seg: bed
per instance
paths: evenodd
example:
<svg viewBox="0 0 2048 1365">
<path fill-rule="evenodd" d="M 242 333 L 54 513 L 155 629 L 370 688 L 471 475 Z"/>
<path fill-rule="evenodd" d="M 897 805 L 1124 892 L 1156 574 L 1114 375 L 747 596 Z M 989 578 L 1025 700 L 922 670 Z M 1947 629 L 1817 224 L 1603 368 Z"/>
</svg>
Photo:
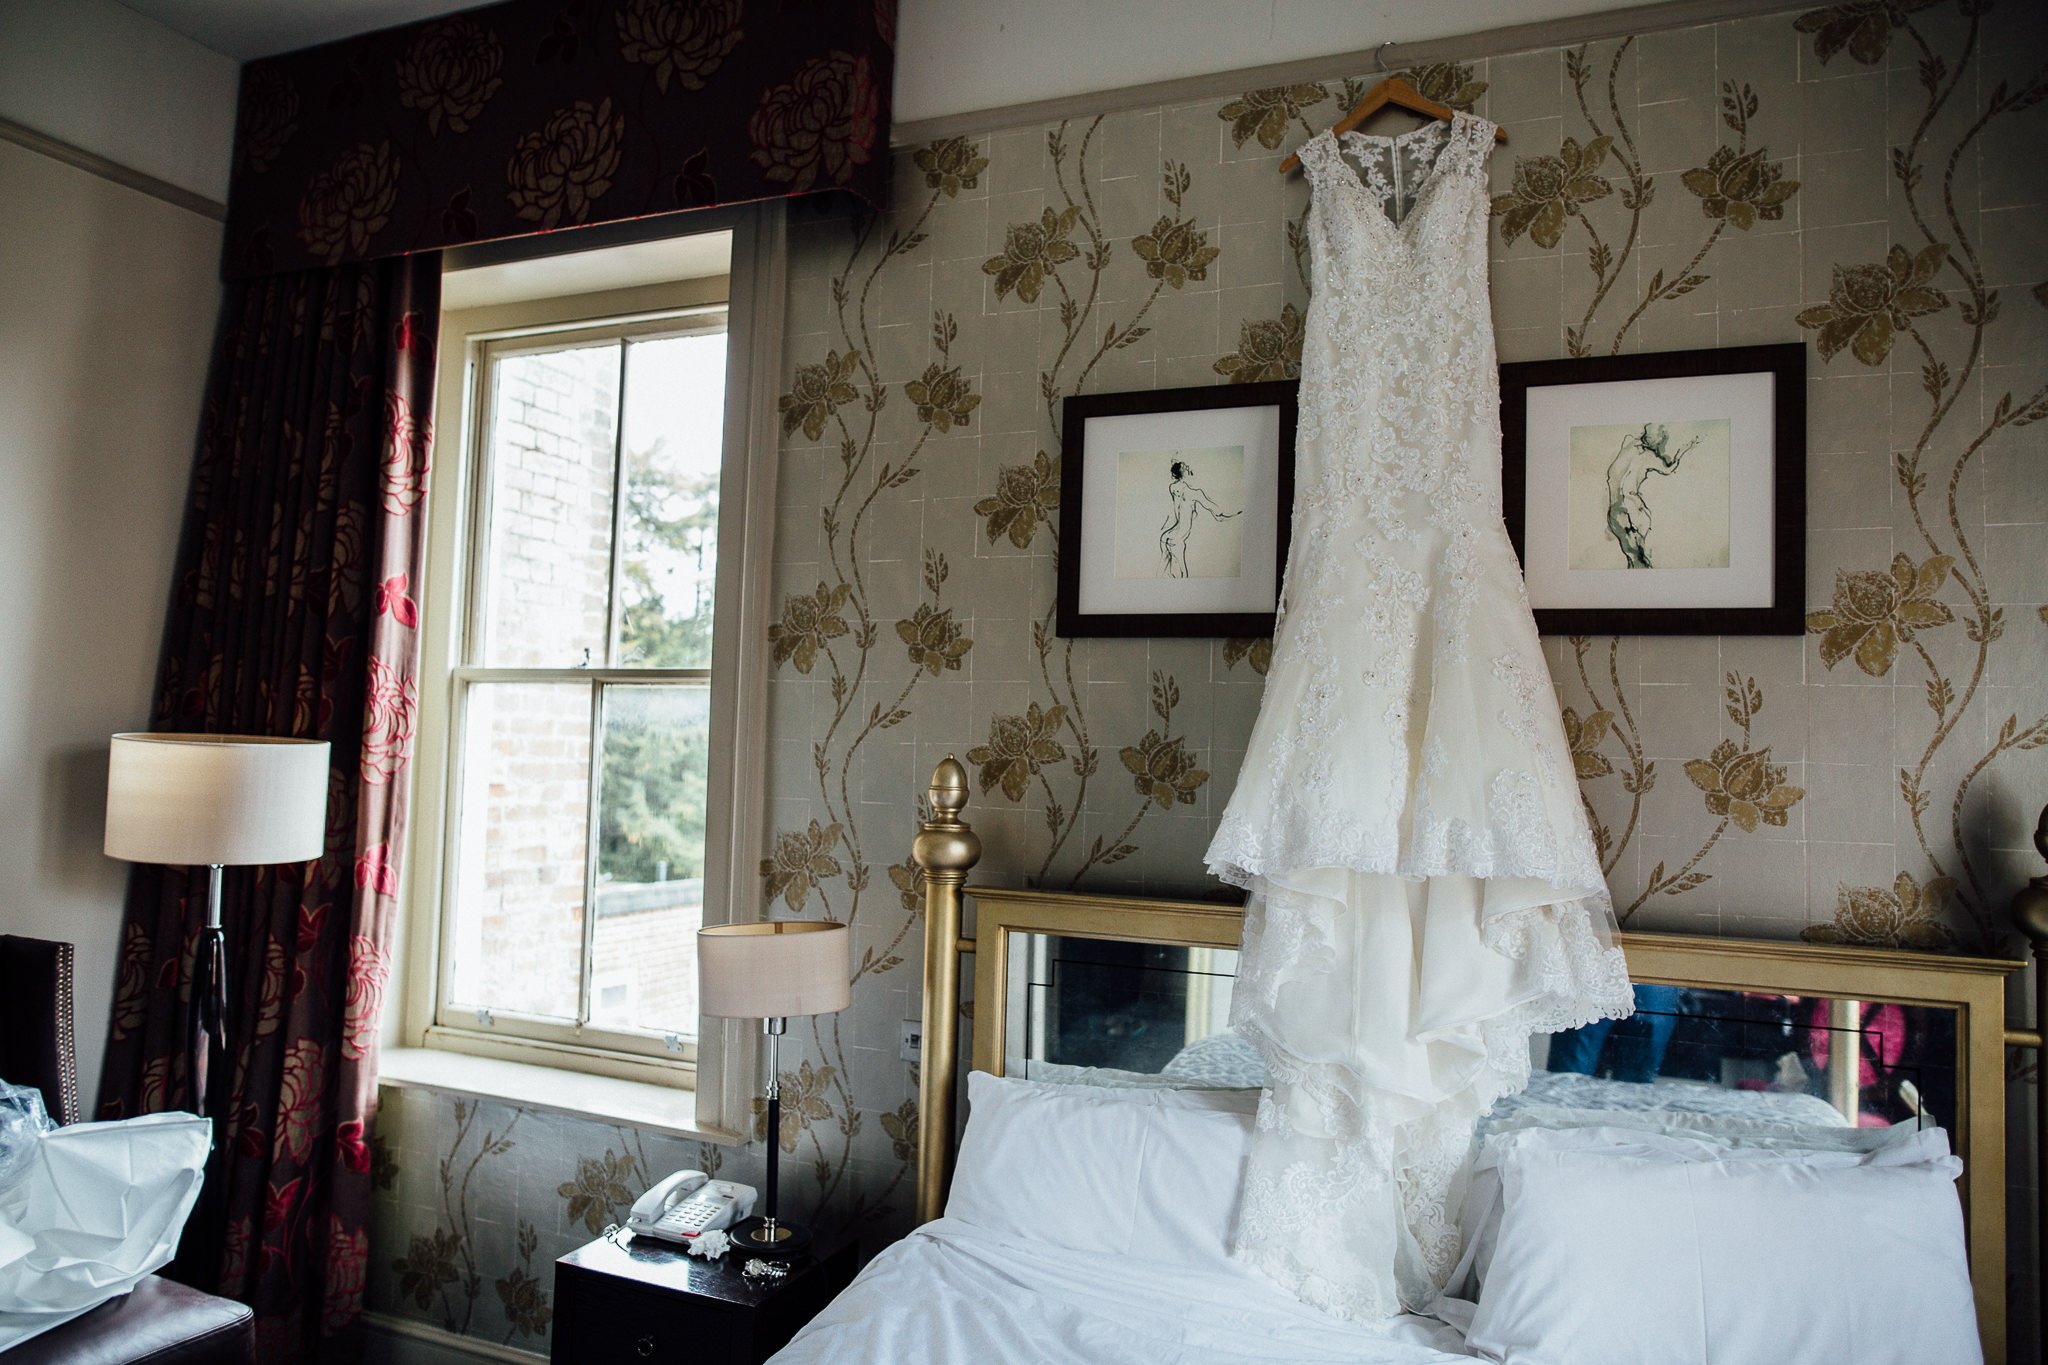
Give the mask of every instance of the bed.
<svg viewBox="0 0 2048 1365">
<path fill-rule="evenodd" d="M 949 1361 L 1438 1361 L 1596 1359 L 1616 1303 L 1679 1319 L 1702 1309 L 1660 1299 L 1680 1276 L 1659 1270 L 1665 1232 L 1624 1247 L 1601 1231 L 1643 1218 L 1653 1231 L 1692 1216 L 1758 1219 L 1753 1233 L 1689 1250 L 1710 1299 L 1720 1273 L 1742 1282 L 1741 1311 L 1717 1326 L 1713 1358 L 1970 1360 L 2006 1360 L 2005 1047 L 2039 1040 L 2004 1028 L 2004 978 L 2021 963 L 1788 943 L 1623 935 L 1649 1042 L 1553 1039 L 1526 1092 L 1489 1114 L 1468 1207 L 1467 1262 L 1436 1309 L 1370 1329 L 1331 1319 L 1235 1267 L 1225 1252 L 1234 1207 L 1232 1143 L 1247 1141 L 1259 1074 L 1258 1053 L 1226 1027 L 1241 912 L 1235 905 L 966 886 L 980 843 L 965 819 L 966 775 L 950 758 L 935 774 L 914 855 L 923 870 L 927 936 L 917 1229 L 882 1253 L 776 1360 L 782 1365 L 874 1359 Z M 1840 1260 L 1835 1269 L 1760 1267 L 1750 1249 L 1793 1226 Z M 1935 1293 L 1946 1274 L 1949 1297 L 1892 1331 L 1924 1334 L 1910 1346 L 1857 1334 L 1903 1296 Z M 1604 1314 L 1570 1307 L 1577 1286 L 1597 1282 L 1607 1296 Z M 1572 1220 L 1587 1219 L 1589 1260 L 1573 1261 Z M 972 1019 L 972 1069 L 959 1054 L 961 1017 Z M 1565 1357 L 1539 1344 L 1543 1332 L 1576 1343 Z M 976 1119 L 960 1136 L 961 1091 Z M 1682 1191 L 1663 1224 L 1653 1211 Z"/>
</svg>

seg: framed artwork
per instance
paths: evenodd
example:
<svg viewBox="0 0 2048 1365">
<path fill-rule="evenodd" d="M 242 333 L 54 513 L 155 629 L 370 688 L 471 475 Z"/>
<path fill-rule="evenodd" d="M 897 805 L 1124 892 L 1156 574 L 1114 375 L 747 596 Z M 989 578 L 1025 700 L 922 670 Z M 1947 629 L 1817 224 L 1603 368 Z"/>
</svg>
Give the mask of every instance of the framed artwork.
<svg viewBox="0 0 2048 1365">
<path fill-rule="evenodd" d="M 1805 345 L 1791 344 L 1507 364 L 1500 366 L 1504 512 L 1540 632 L 1548 634 L 1802 634 L 1805 625 Z"/>
<path fill-rule="evenodd" d="M 1063 636 L 1238 637 L 1268 635 L 1273 629 L 1292 509 L 1297 382 L 1277 381 L 1067 398 L 1064 402 L 1056 629 Z"/>
</svg>

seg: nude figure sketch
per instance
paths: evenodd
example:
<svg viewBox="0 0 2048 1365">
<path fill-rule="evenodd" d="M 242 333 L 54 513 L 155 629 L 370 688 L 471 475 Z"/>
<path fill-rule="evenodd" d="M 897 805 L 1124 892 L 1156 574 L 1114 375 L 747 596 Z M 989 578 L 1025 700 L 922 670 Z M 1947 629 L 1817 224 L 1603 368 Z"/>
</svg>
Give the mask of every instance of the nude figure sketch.
<svg viewBox="0 0 2048 1365">
<path fill-rule="evenodd" d="M 1166 577 L 1189 578 L 1188 547 L 1198 517 L 1204 512 L 1214 519 L 1223 520 L 1240 516 L 1243 510 L 1225 512 L 1200 488 L 1192 482 L 1195 471 L 1186 461 L 1176 460 L 1169 466 L 1170 480 L 1168 491 L 1172 505 L 1171 511 L 1159 534 L 1159 545 Z"/>
<path fill-rule="evenodd" d="M 1649 539 L 1652 525 L 1651 514 L 1642 489 L 1649 475 L 1670 475 L 1676 472 L 1685 454 L 1700 443 L 1697 435 L 1672 451 L 1667 427 L 1660 423 L 1646 423 L 1640 432 L 1625 436 L 1606 473 L 1607 529 L 1621 549 L 1628 568 L 1653 568 Z"/>
</svg>

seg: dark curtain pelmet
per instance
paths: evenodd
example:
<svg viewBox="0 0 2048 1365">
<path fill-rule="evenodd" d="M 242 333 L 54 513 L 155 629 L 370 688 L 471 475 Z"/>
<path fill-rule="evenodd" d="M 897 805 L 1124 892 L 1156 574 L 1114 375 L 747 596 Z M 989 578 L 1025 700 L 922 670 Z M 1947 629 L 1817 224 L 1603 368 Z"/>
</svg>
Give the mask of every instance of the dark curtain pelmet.
<svg viewBox="0 0 2048 1365">
<path fill-rule="evenodd" d="M 564 228 L 828 190 L 852 192 L 878 208 L 886 204 L 895 0 L 506 0 L 499 3 L 259 60 L 244 66 L 224 261 L 230 276 L 328 265 Z"/>
<path fill-rule="evenodd" d="M 175 1270 L 187 1283 L 252 1304 L 264 1360 L 301 1360 L 331 1353 L 359 1314 L 365 1272 L 377 1017 L 389 968 L 391 915 L 407 815 L 402 782 L 411 751 L 416 696 L 418 567 L 422 551 L 440 280 L 435 253 L 231 282 L 223 304 L 161 656 L 154 729 L 317 738 L 331 742 L 326 854 L 309 864 L 227 870 L 223 906 L 229 957 L 228 1066 L 211 1082 L 216 1150 Z M 184 1050 L 191 948 L 205 909 L 205 870 L 138 865 L 132 874 L 100 1112 L 112 1118 L 191 1106 Z"/>
</svg>

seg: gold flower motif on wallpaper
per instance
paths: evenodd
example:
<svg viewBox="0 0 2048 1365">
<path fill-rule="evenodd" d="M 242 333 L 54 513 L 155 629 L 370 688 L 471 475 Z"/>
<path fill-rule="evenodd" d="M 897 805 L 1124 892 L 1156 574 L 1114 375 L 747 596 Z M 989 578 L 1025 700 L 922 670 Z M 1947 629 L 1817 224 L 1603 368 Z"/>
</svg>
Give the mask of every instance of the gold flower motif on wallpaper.
<svg viewBox="0 0 2048 1365">
<path fill-rule="evenodd" d="M 387 224 L 396 198 L 400 163 L 387 140 L 376 147 L 362 144 L 342 154 L 330 168 L 312 176 L 299 204 L 300 235 L 310 252 L 328 264 L 366 253 L 371 238 Z"/>
<path fill-rule="evenodd" d="M 636 1161 L 631 1153 L 615 1153 L 607 1148 L 602 1158 L 578 1156 L 576 1173 L 573 1179 L 560 1184 L 556 1193 L 567 1201 L 566 1217 L 571 1223 L 579 1221 L 593 1234 L 602 1233 L 614 1207 L 632 1201 L 636 1194 L 627 1182 L 635 1175 Z"/>
<path fill-rule="evenodd" d="M 1947 308 L 1947 295 L 1930 284 L 1948 257 L 1946 245 L 1934 242 L 1913 253 L 1893 244 L 1884 263 L 1834 267 L 1829 302 L 1800 312 L 1795 320 L 1804 328 L 1820 330 L 1815 344 L 1826 361 L 1847 346 L 1858 361 L 1871 367 L 1883 364 L 1892 350 L 1896 333 L 1910 329 L 1913 319 Z"/>
<path fill-rule="evenodd" d="M 1685 172 L 1681 179 L 1686 188 L 1702 200 L 1702 208 L 1709 219 L 1723 219 L 1739 229 L 1748 230 L 1758 221 L 1777 221 L 1783 219 L 1785 203 L 1798 191 L 1801 182 L 1784 179 L 1781 164 L 1767 160 L 1767 149 L 1741 152 L 1725 145 L 1715 150 L 1706 166 Z"/>
<path fill-rule="evenodd" d="M 514 1331 L 522 1335 L 540 1335 L 546 1331 L 552 1318 L 552 1311 L 545 1286 L 524 1267 L 512 1267 L 505 1276 L 495 1280 L 495 1288 Z"/>
<path fill-rule="evenodd" d="M 916 1099 L 912 1098 L 903 1101 L 895 1111 L 882 1113 L 880 1123 L 885 1133 L 891 1140 L 892 1152 L 896 1159 L 906 1163 L 913 1160 L 917 1150 L 918 1124 Z"/>
<path fill-rule="evenodd" d="M 455 1261 L 460 1248 L 460 1237 L 452 1229 L 441 1228 L 428 1235 L 412 1235 L 406 1255 L 393 1259 L 391 1267 L 399 1276 L 398 1296 L 423 1311 L 431 1309 L 435 1294 L 459 1279 Z"/>
<path fill-rule="evenodd" d="M 1694 759 L 1684 764 L 1687 775 L 1705 795 L 1705 804 L 1711 814 L 1729 819 L 1746 832 L 1754 832 L 1760 824 L 1786 827 L 1790 810 L 1805 794 L 1802 788 L 1784 784 L 1788 769 L 1770 762 L 1770 745 L 1754 751 L 1723 739 L 1705 760 Z"/>
<path fill-rule="evenodd" d="M 1802 938 L 1810 942 L 1885 947 L 1904 947 L 1927 950 L 1951 950 L 1958 944 L 1954 931 L 1940 919 L 1956 887 L 1951 877 L 1933 876 L 1922 886 L 1910 873 L 1901 872 L 1891 887 L 1840 887 L 1833 922 L 1810 926 L 1802 931 Z"/>
<path fill-rule="evenodd" d="M 401 105 L 424 112 L 430 134 L 438 134 L 444 119 L 450 131 L 463 134 L 503 83 L 504 46 L 496 34 L 464 15 L 457 14 L 425 26 L 393 70 Z"/>
<path fill-rule="evenodd" d="M 1502 217 L 1504 241 L 1512 243 L 1526 231 L 1534 243 L 1547 249 L 1557 247 L 1567 220 L 1584 205 L 1612 194 L 1612 184 L 1598 172 L 1614 140 L 1604 134 L 1593 138 L 1582 147 L 1573 137 L 1565 137 L 1558 155 L 1517 158 L 1510 192 L 1492 199 L 1492 214 Z"/>
<path fill-rule="evenodd" d="M 1190 281 L 1207 280 L 1207 267 L 1220 255 L 1220 250 L 1208 244 L 1207 236 L 1189 220 L 1177 220 L 1162 215 L 1149 232 L 1133 239 L 1132 248 L 1146 264 L 1147 275 L 1180 290 Z"/>
<path fill-rule="evenodd" d="M 1209 244 L 1206 234 L 1197 228 L 1192 220 L 1161 215 L 1150 232 L 1134 237 L 1131 248 L 1146 265 L 1147 276 L 1179 291 L 1189 282 L 1207 280 L 1207 268 L 1221 252 Z M 1183 201 L 1193 180 L 1187 166 L 1168 161 L 1163 168 L 1162 193 L 1177 213 L 1184 209 Z M 1128 327 L 1124 333 L 1126 344 L 1144 332 Z"/>
<path fill-rule="evenodd" d="M 1067 238 L 1079 220 L 1079 209 L 1071 206 L 1057 213 L 1049 207 L 1043 210 L 1040 220 L 1012 223 L 1007 227 L 1003 254 L 984 261 L 983 272 L 995 278 L 997 299 L 1005 298 L 1013 289 L 1023 303 L 1036 303 L 1046 278 L 1062 264 L 1080 256 L 1079 248 Z"/>
<path fill-rule="evenodd" d="M 1814 51 L 1824 65 L 1845 48 L 1859 64 L 1874 65 L 1882 61 L 1895 30 L 1910 14 L 1928 8 L 1935 0 L 1855 0 L 1802 13 L 1793 23 L 1797 32 L 1815 35 Z"/>
<path fill-rule="evenodd" d="M 967 426 L 974 411 L 980 404 L 981 396 L 971 392 L 969 381 L 965 380 L 959 367 L 944 368 L 935 363 L 928 365 L 921 379 L 907 381 L 904 392 L 914 405 L 918 420 L 931 426 L 941 434 L 949 432 L 954 425 Z"/>
<path fill-rule="evenodd" d="M 979 155 L 974 145 L 962 136 L 930 143 L 913 154 L 913 163 L 924 175 L 926 187 L 939 191 L 949 198 L 955 197 L 964 189 L 978 188 L 979 177 L 990 165 L 988 157 Z"/>
<path fill-rule="evenodd" d="M 831 586 L 821 581 L 813 593 L 791 594 L 785 600 L 781 619 L 768 627 L 774 663 L 793 662 L 800 673 L 809 674 L 819 653 L 826 647 L 825 641 L 848 635 L 849 625 L 840 613 L 849 600 L 851 589 L 845 582 Z"/>
<path fill-rule="evenodd" d="M 1305 334 L 1303 313 L 1293 303 L 1285 304 L 1278 320 L 1248 319 L 1241 324 L 1237 351 L 1217 359 L 1211 368 L 1231 383 L 1248 383 L 1289 379 L 1299 375 Z"/>
<path fill-rule="evenodd" d="M 814 818 L 803 831 L 789 831 L 778 836 L 771 856 L 761 861 L 759 870 L 764 879 L 766 895 L 771 902 L 779 897 L 785 900 L 792 911 L 801 913 L 811 893 L 823 880 L 840 875 L 844 869 L 830 851 L 840 837 L 843 828 L 836 822 L 822 826 Z"/>
<path fill-rule="evenodd" d="M 891 865 L 888 869 L 889 880 L 898 892 L 899 905 L 906 915 L 913 917 L 922 913 L 923 905 L 923 872 L 914 863 L 903 862 Z"/>
<path fill-rule="evenodd" d="M 780 1112 L 776 1141 L 783 1153 L 794 1153 L 800 1136 L 815 1123 L 832 1117 L 833 1111 L 826 1097 L 834 1077 L 834 1068 L 828 1064 L 814 1065 L 806 1058 L 794 1072 L 780 1072 L 779 1092 Z M 757 1096 L 753 1101 L 755 1140 L 767 1139 L 767 1102 Z"/>
<path fill-rule="evenodd" d="M 778 405 L 785 437 L 801 428 L 808 440 L 815 441 L 822 439 L 825 426 L 839 406 L 854 402 L 858 395 L 851 382 L 856 373 L 858 359 L 855 354 L 829 350 L 823 364 L 798 365 L 791 391 L 778 397 Z"/>
<path fill-rule="evenodd" d="M 1329 91 L 1318 82 L 1269 87 L 1247 92 L 1218 110 L 1218 117 L 1231 123 L 1230 134 L 1236 146 L 1241 147 L 1255 136 L 1261 146 L 1271 150 L 1279 149 L 1291 122 L 1302 117 L 1303 111 L 1329 99 Z"/>
<path fill-rule="evenodd" d="M 962 636 L 960 627 L 952 618 L 951 608 L 935 610 L 930 604 L 920 603 L 911 618 L 897 621 L 895 630 L 906 645 L 913 665 L 935 676 L 946 671 L 958 671 L 972 644 L 971 640 Z"/>
<path fill-rule="evenodd" d="M 1565 706 L 1562 713 L 1563 729 L 1577 778 L 1583 781 L 1605 776 L 1613 771 L 1612 763 L 1599 749 L 1600 744 L 1607 738 L 1614 714 L 1604 709 L 1592 709 L 1582 718 L 1572 706 Z"/>
<path fill-rule="evenodd" d="M 1134 776 L 1134 785 L 1138 794 L 1163 809 L 1170 809 L 1177 803 L 1193 804 L 1197 793 L 1209 776 L 1208 772 L 1195 766 L 1194 760 L 1185 750 L 1183 737 L 1168 738 L 1156 731 L 1148 730 L 1136 746 L 1125 746 L 1120 751 L 1121 762 Z"/>
<path fill-rule="evenodd" d="M 1062 760 L 1067 755 L 1064 747 L 1056 737 L 1067 713 L 1060 703 L 1044 709 L 1032 701 L 1024 714 L 991 717 L 988 743 L 969 749 L 968 761 L 978 766 L 980 790 L 985 794 L 998 786 L 1011 801 L 1021 801 L 1031 778 L 1037 775 L 1041 766 Z"/>
<path fill-rule="evenodd" d="M 627 0 L 615 10 L 614 19 L 622 56 L 629 61 L 653 67 L 657 89 L 666 94 L 672 78 L 681 90 L 698 90 L 745 35 L 741 22 L 744 0 Z"/>
<path fill-rule="evenodd" d="M 1470 65 L 1454 62 L 1430 63 L 1398 74 L 1425 97 L 1455 109 L 1468 112 L 1489 87 L 1487 82 L 1474 79 L 1474 70 Z"/>
<path fill-rule="evenodd" d="M 1039 451 L 1029 465 L 1005 466 L 1000 470 L 995 495 L 978 500 L 973 511 L 985 519 L 987 540 L 991 543 L 1006 535 L 1017 549 L 1028 549 L 1040 524 L 1051 527 L 1051 518 L 1059 511 L 1060 481 L 1058 466 L 1045 451 Z"/>
<path fill-rule="evenodd" d="M 1913 642 L 1917 631 L 1943 625 L 1955 619 L 1949 607 L 1933 597 L 1946 581 L 1954 560 L 1948 555 L 1934 555 L 1916 567 L 1903 552 L 1894 557 L 1890 571 L 1838 571 L 1832 610 L 1809 612 L 1806 631 L 1822 636 L 1819 655 L 1829 670 L 1852 654 L 1861 670 L 1872 676 L 1885 676 L 1893 666 L 1899 644 Z"/>
<path fill-rule="evenodd" d="M 1260 676 L 1266 676 L 1270 667 L 1274 641 L 1269 637 L 1235 638 L 1224 640 L 1222 655 L 1226 668 L 1233 668 L 1241 660 L 1248 661 L 1252 671 Z"/>
<path fill-rule="evenodd" d="M 532 1272 L 532 1261 L 538 1250 L 538 1236 L 533 1224 L 521 1220 L 517 1229 L 517 1246 L 521 1264 L 510 1268 L 505 1276 L 495 1279 L 495 1289 L 515 1334 L 539 1336 L 545 1332 L 553 1316 L 546 1285 Z"/>
<path fill-rule="evenodd" d="M 508 199 L 518 218 L 535 223 L 545 229 L 586 220 L 591 204 L 610 189 L 622 155 L 625 119 L 609 98 L 596 105 L 581 99 L 555 112 L 540 129 L 521 135 L 507 164 Z"/>
</svg>

